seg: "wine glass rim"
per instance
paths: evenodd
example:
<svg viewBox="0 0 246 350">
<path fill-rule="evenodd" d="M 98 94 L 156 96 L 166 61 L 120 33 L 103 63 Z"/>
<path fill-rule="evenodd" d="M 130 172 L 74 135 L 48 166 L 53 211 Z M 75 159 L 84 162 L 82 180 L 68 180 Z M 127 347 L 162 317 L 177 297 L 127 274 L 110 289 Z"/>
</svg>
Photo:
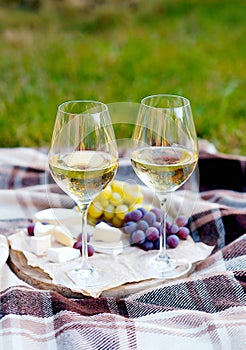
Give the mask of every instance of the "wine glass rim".
<svg viewBox="0 0 246 350">
<path fill-rule="evenodd" d="M 60 104 L 58 107 L 59 112 L 61 112 L 65 114 L 74 115 L 86 115 L 97 114 L 95 113 L 84 112 L 78 113 L 65 111 L 63 108 L 66 104 L 67 105 L 74 103 L 82 103 L 80 104 L 92 103 L 96 105 L 99 105 L 103 107 L 101 112 L 106 112 L 108 111 L 108 107 L 105 103 L 95 100 L 82 100 L 76 99 L 78 100 L 72 100 L 66 101 Z"/>
<path fill-rule="evenodd" d="M 190 100 L 187 98 L 183 96 L 174 94 L 168 94 L 162 93 L 164 94 L 155 94 L 144 97 L 141 101 L 141 105 L 145 106 L 145 107 L 158 109 L 162 110 L 169 109 L 176 109 L 183 108 L 189 106 L 190 106 Z M 179 106 L 163 107 L 159 107 L 146 104 L 145 101 L 148 99 L 154 98 L 157 97 L 165 97 L 173 99 L 179 99 L 181 102 L 181 100 L 185 103 Z"/>
</svg>

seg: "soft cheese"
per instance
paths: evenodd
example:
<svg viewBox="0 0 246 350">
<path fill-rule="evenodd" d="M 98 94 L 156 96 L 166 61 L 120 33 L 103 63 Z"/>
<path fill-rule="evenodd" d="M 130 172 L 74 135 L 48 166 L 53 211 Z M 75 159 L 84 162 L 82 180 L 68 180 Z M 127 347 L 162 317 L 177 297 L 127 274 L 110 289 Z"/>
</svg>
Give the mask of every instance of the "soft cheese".
<svg viewBox="0 0 246 350">
<path fill-rule="evenodd" d="M 53 262 L 60 263 L 75 259 L 76 257 L 77 259 L 80 255 L 80 251 L 79 249 L 75 249 L 71 247 L 61 247 L 57 248 L 49 248 L 47 252 L 48 259 Z"/>
<path fill-rule="evenodd" d="M 49 208 L 35 213 L 34 217 L 34 221 L 37 222 L 44 222 L 49 224 L 62 226 L 65 227 L 75 238 L 80 233 L 81 229 L 81 214 L 76 210 L 64 208 Z"/>
<path fill-rule="evenodd" d="M 71 209 L 63 208 L 49 208 L 35 213 L 34 217 L 34 221 L 45 222 L 56 225 L 58 225 L 62 222 L 63 223 L 74 223 L 75 221 L 79 223 L 80 225 L 81 221 L 81 216 L 79 212 Z"/>
<path fill-rule="evenodd" d="M 55 239 L 57 242 L 62 244 L 66 246 L 72 247 L 75 241 L 69 233 L 64 229 L 60 226 L 56 226 L 54 230 L 54 235 Z"/>
<path fill-rule="evenodd" d="M 34 236 L 36 236 L 38 237 L 47 235 L 55 233 L 54 232 L 55 226 L 50 224 L 43 224 L 40 222 L 36 222 L 34 228 Z"/>
<path fill-rule="evenodd" d="M 95 241 L 110 242 L 118 242 L 120 239 L 122 235 L 122 233 L 120 229 L 113 227 L 109 225 L 104 222 L 101 222 L 97 225 L 96 226 L 93 235 L 93 237 Z"/>
<path fill-rule="evenodd" d="M 34 236 L 30 237 L 30 248 L 31 252 L 39 256 L 42 255 L 46 254 L 49 247 L 51 247 L 51 235 L 47 235 L 39 237 Z"/>
</svg>

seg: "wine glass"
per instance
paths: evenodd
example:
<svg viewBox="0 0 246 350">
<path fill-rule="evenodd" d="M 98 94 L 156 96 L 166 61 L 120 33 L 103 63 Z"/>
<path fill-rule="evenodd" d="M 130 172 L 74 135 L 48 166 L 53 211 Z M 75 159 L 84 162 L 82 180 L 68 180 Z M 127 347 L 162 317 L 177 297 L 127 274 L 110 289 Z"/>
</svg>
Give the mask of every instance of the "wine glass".
<svg viewBox="0 0 246 350">
<path fill-rule="evenodd" d="M 192 114 L 191 105 L 187 98 L 180 96 L 164 94 L 159 94 L 146 97 L 142 99 L 132 139 L 134 149 L 131 156 L 131 161 L 134 171 L 144 184 L 155 192 L 160 202 L 160 206 L 162 215 L 160 230 L 160 239 L 159 252 L 152 262 L 153 272 L 157 278 L 175 278 L 186 274 L 191 268 L 191 263 L 185 259 L 170 259 L 167 253 L 166 238 L 166 203 L 168 194 L 176 190 L 184 184 L 193 172 L 196 166 L 198 158 L 198 148 L 197 137 Z"/>
<path fill-rule="evenodd" d="M 81 262 L 71 273 L 82 286 L 95 286 L 100 284 L 100 273 L 92 266 L 88 260 L 87 241 L 87 214 L 88 208 L 93 199 L 99 194 L 115 176 L 118 165 L 118 152 L 111 120 L 107 105 L 97 101 L 83 100 L 71 101 L 65 102 L 58 107 L 48 159 L 50 171 L 55 181 L 61 189 L 71 197 L 77 204 L 80 210 L 82 219 L 82 258 Z"/>
</svg>

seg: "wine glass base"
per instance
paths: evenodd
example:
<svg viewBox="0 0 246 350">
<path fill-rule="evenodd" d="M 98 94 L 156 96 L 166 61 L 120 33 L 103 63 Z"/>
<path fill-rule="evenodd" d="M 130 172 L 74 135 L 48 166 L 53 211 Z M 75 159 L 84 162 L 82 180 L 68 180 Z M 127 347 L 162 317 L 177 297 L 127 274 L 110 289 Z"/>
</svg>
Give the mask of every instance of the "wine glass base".
<svg viewBox="0 0 246 350">
<path fill-rule="evenodd" d="M 151 265 L 153 269 L 153 276 L 154 278 L 167 279 L 174 279 L 183 276 L 187 274 L 191 271 L 192 265 L 188 260 L 184 259 L 173 259 L 169 258 L 165 259 L 159 259 L 158 257 L 153 259 L 152 258 Z"/>
<path fill-rule="evenodd" d="M 75 282 L 78 287 L 87 288 L 100 286 L 102 282 L 101 277 L 100 271 L 96 270 L 92 267 L 88 268 L 84 269 L 86 268 L 75 267 L 74 269 L 68 272 L 67 272 L 70 278 Z"/>
</svg>

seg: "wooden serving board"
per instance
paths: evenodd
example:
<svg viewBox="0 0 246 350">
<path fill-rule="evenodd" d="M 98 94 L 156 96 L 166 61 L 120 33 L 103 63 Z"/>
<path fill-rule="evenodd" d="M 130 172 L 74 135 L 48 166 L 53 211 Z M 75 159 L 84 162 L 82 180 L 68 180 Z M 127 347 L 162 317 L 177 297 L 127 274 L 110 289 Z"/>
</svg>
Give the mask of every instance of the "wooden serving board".
<svg viewBox="0 0 246 350">
<path fill-rule="evenodd" d="M 89 297 L 80 292 L 76 292 L 65 286 L 61 285 L 54 284 L 51 279 L 49 275 L 39 268 L 28 265 L 27 260 L 23 253 L 19 251 L 9 248 L 9 257 L 7 262 L 11 269 L 16 274 L 18 278 L 22 279 L 23 281 L 36 288 L 46 290 L 51 290 L 55 291 L 64 296 L 68 298 L 89 298 Z M 161 281 L 157 280 L 153 281 L 148 280 L 140 282 L 132 283 L 128 283 L 120 287 L 118 287 L 104 291 L 102 293 L 100 297 L 125 297 L 130 295 L 130 294 L 138 292 L 150 287 L 151 286 L 159 285 Z"/>
<path fill-rule="evenodd" d="M 39 289 L 48 290 L 52 290 L 68 298 L 90 298 L 82 293 L 74 291 L 67 287 L 63 285 L 54 284 L 51 279 L 50 276 L 41 269 L 37 267 L 33 267 L 27 264 L 27 259 L 21 251 L 14 250 L 10 248 L 8 264 L 14 273 L 21 279 L 25 282 L 34 287 Z M 152 279 L 138 282 L 128 283 L 119 287 L 103 291 L 100 297 L 119 297 L 123 298 L 128 296 L 134 293 L 138 293 L 151 288 L 157 288 L 163 286 L 164 281 L 160 279 Z M 192 269 L 183 277 L 188 276 L 194 271 L 196 264 L 193 264 Z"/>
<path fill-rule="evenodd" d="M 9 256 L 8 260 L 8 264 L 14 273 L 21 279 L 32 286 L 39 289 L 50 290 L 56 291 L 66 297 L 71 298 L 86 298 L 86 296 L 81 293 L 73 291 L 70 288 L 60 285 L 53 284 L 51 279 L 48 274 L 47 274 L 41 269 L 37 267 L 32 267 L 27 264 L 27 259 L 21 251 L 14 250 L 10 248 Z"/>
</svg>

